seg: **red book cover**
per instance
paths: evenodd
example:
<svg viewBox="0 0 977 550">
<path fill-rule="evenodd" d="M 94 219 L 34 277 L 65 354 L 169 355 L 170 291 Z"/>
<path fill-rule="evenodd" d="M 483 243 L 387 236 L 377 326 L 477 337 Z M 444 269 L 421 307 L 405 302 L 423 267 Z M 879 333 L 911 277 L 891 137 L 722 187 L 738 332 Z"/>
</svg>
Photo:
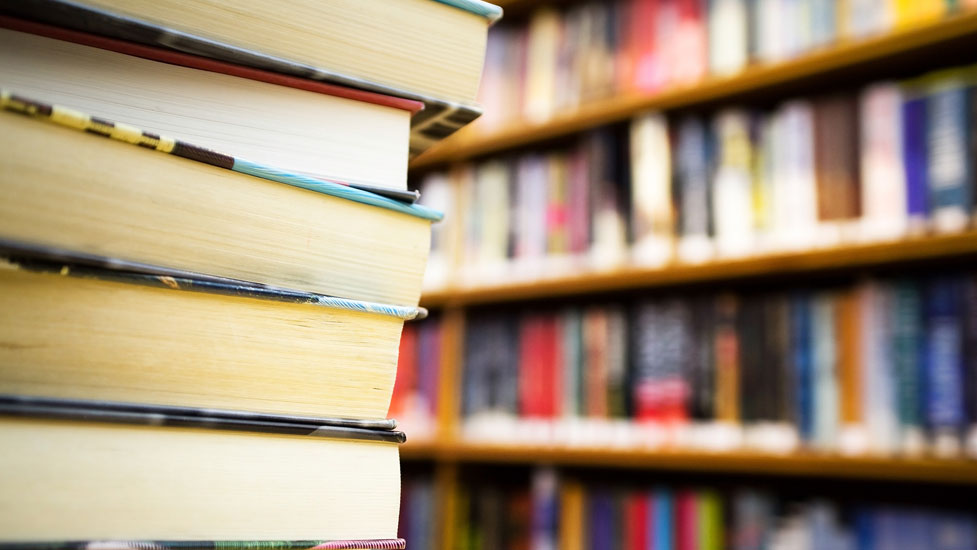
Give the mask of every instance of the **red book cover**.
<svg viewBox="0 0 977 550">
<path fill-rule="evenodd" d="M 207 58 L 95 35 L 6 16 L 0 15 L 0 27 L 50 38 L 85 45 L 145 59 L 274 84 L 409 111 L 414 114 L 425 107 L 422 102 L 400 98 L 282 74 L 236 65 Z"/>
<path fill-rule="evenodd" d="M 538 315 L 529 315 L 524 317 L 520 325 L 519 374 L 518 392 L 519 390 L 520 417 L 539 417 L 542 413 L 540 396 L 543 392 L 542 381 L 541 362 L 543 358 L 543 336 L 541 328 L 543 321 Z"/>
<path fill-rule="evenodd" d="M 550 318 L 550 322 L 553 341 L 552 349 L 551 372 L 548 382 L 551 389 L 548 393 L 553 401 L 551 409 L 551 418 L 560 418 L 564 413 L 564 402 L 563 397 L 566 372 L 564 366 L 564 333 L 563 326 L 561 321 L 562 317 L 554 315 Z"/>
<path fill-rule="evenodd" d="M 695 492 L 690 490 L 679 491 L 676 501 L 676 528 L 677 533 L 675 550 L 698 550 L 698 523 L 697 496 Z"/>
<path fill-rule="evenodd" d="M 406 412 L 409 396 L 415 386 L 417 349 L 416 342 L 416 330 L 413 325 L 405 324 L 402 334 L 399 348 L 397 373 L 389 410 L 389 417 L 395 417 Z"/>
<path fill-rule="evenodd" d="M 649 496 L 647 492 L 635 492 L 628 497 L 627 510 L 628 520 L 626 523 L 628 530 L 625 546 L 626 550 L 646 550 L 649 546 L 649 530 L 650 526 L 649 515 Z"/>
<path fill-rule="evenodd" d="M 674 36 L 675 40 L 671 53 L 672 82 L 680 83 L 693 83 L 704 77 L 706 73 L 708 54 L 707 34 L 703 6 L 700 0 L 677 0 L 678 18 L 678 25 Z"/>
<path fill-rule="evenodd" d="M 633 58 L 632 76 L 628 88 L 646 92 L 655 91 L 664 85 L 663 71 L 661 53 L 656 44 L 656 38 L 658 34 L 659 21 L 658 8 L 659 0 L 636 0 L 633 13 L 632 21 L 635 28 L 640 29 L 635 35 L 631 45 Z"/>
</svg>

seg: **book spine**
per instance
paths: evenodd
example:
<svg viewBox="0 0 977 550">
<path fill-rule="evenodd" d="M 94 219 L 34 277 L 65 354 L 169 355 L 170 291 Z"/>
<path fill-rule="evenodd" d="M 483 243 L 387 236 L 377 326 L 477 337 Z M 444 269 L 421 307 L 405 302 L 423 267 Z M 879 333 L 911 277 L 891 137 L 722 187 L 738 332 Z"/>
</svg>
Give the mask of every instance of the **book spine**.
<svg viewBox="0 0 977 550">
<path fill-rule="evenodd" d="M 964 82 L 949 80 L 930 92 L 926 99 L 926 130 L 927 176 L 929 199 L 936 228 L 943 231 L 954 231 L 969 225 L 973 209 L 973 182 L 974 176 L 972 134 L 971 130 L 973 111 L 972 88 Z"/>
</svg>

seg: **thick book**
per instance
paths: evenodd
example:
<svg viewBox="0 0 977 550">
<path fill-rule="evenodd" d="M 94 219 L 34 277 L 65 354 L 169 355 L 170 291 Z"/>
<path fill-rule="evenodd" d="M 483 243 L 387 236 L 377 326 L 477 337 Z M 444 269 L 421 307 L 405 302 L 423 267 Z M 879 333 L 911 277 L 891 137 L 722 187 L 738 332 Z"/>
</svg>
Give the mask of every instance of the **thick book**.
<svg viewBox="0 0 977 550">
<path fill-rule="evenodd" d="M 0 543 L 0 549 L 6 550 L 130 550 L 146 548 L 156 550 L 402 550 L 406 549 L 406 539 L 324 540 L 227 540 L 211 541 L 197 540 L 193 541 L 153 540 L 102 540 L 80 541 L 60 541 Z"/>
<path fill-rule="evenodd" d="M 83 263 L 66 264 L 7 244 L 1 252 L 7 259 L 0 271 L 0 328 L 5 345 L 0 347 L 0 392 L 66 398 L 87 398 L 182 406 L 226 408 L 271 413 L 381 419 L 386 416 L 393 388 L 399 339 L 404 320 L 415 317 L 424 310 L 339 299 L 310 293 L 211 278 L 193 278 L 177 273 L 111 269 Z"/>
<path fill-rule="evenodd" d="M 419 102 L 238 66 L 205 58 L 59 28 L 0 15 L 0 71 L 4 74 L 2 86 L 16 94 L 47 103 L 69 106 L 105 120 L 124 121 L 146 130 L 262 164 L 333 181 L 357 183 L 405 191 L 410 117 L 424 106 Z"/>
<path fill-rule="evenodd" d="M 488 26 L 502 15 L 500 8 L 479 0 L 393 0 L 378 4 L 356 0 L 295 0 L 272 6 L 258 0 L 230 3 L 219 0 L 189 3 L 178 0 L 154 1 L 104 0 L 29 0 L 5 3 L 0 12 L 59 26 L 221 60 L 233 64 L 334 83 L 422 101 L 428 107 L 414 118 L 411 151 L 416 154 L 478 117 L 481 110 L 474 104 L 483 64 Z"/>
<path fill-rule="evenodd" d="M 441 215 L 422 206 L 407 204 L 364 191 L 248 161 L 124 124 L 100 119 L 71 109 L 40 103 L 4 92 L 0 100 L 1 162 L 5 169 L 0 177 L 0 236 L 23 242 L 347 298 L 411 306 L 418 304 L 432 221 Z"/>
<path fill-rule="evenodd" d="M 400 487 L 398 444 L 405 439 L 400 432 L 314 418 L 267 416 L 261 420 L 248 420 L 231 411 L 201 411 L 96 402 L 35 399 L 4 395 L 0 397 L 0 440 L 5 450 L 0 459 L 0 543 L 15 546 L 48 543 L 57 548 L 73 548 L 71 541 L 174 541 L 170 546 L 187 548 L 196 541 L 211 541 L 218 548 L 225 539 L 246 548 L 249 541 L 316 541 L 396 538 Z M 398 548 L 402 542 L 375 543 L 326 545 L 321 548 Z"/>
</svg>

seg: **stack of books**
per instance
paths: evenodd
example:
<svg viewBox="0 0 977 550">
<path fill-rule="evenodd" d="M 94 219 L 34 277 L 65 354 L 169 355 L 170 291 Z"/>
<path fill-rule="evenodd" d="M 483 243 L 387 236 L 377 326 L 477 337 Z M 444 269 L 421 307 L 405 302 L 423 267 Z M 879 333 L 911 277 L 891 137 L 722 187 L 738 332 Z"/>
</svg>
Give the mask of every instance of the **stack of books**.
<svg viewBox="0 0 977 550">
<path fill-rule="evenodd" d="M 60 548 L 167 547 L 190 548 L 404 548 L 397 534 L 400 485 L 398 445 L 406 439 L 388 416 L 403 323 L 426 314 L 418 305 L 432 225 L 442 214 L 417 204 L 406 184 L 407 159 L 479 115 L 475 99 L 488 25 L 502 12 L 478 0 L 290 1 L 283 3 L 203 1 L 33 0 L 0 6 L 0 313 L 0 537 L 0 546 Z"/>
</svg>

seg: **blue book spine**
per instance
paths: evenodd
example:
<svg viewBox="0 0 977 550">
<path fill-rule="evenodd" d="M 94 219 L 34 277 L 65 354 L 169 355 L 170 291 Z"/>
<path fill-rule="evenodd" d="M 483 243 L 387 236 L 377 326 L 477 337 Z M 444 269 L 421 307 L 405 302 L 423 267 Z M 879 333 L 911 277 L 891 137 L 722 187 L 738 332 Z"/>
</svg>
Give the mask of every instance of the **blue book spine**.
<svg viewBox="0 0 977 550">
<path fill-rule="evenodd" d="M 667 489 L 663 488 L 659 488 L 654 491 L 653 500 L 653 537 L 649 537 L 653 542 L 653 548 L 656 550 L 672 550 L 674 546 L 674 535 L 673 530 L 675 522 L 674 517 L 673 498 L 671 492 Z"/>
<path fill-rule="evenodd" d="M 962 427 L 964 418 L 963 399 L 963 336 L 961 312 L 962 291 L 959 279 L 943 277 L 933 280 L 927 287 L 926 307 L 927 313 L 926 325 L 927 357 L 926 369 L 927 391 L 926 411 L 929 426 L 936 430 L 958 430 Z"/>
<path fill-rule="evenodd" d="M 791 334 L 791 340 L 793 351 L 793 357 L 794 379 L 796 383 L 797 428 L 803 441 L 810 441 L 813 434 L 814 425 L 813 396 L 812 339 L 810 297 L 806 295 L 795 295 L 791 300 L 790 308 Z"/>
<path fill-rule="evenodd" d="M 903 162 L 906 177 L 907 193 L 907 212 L 910 217 L 916 217 L 925 218 L 928 214 L 926 170 L 926 118 L 925 99 L 920 97 L 909 99 L 903 103 L 902 112 L 904 129 L 902 138 Z"/>
<path fill-rule="evenodd" d="M 973 201 L 973 159 L 971 142 L 971 89 L 963 84 L 938 90 L 928 96 L 926 102 L 926 123 L 927 173 L 929 200 L 934 215 L 944 209 L 961 209 L 968 215 L 972 213 Z"/>
<path fill-rule="evenodd" d="M 855 521 L 855 541 L 857 550 L 876 550 L 876 540 L 875 517 L 874 511 L 869 508 L 861 508 L 856 512 Z"/>
<path fill-rule="evenodd" d="M 613 494 L 606 490 L 598 490 L 593 492 L 593 496 L 588 503 L 589 543 L 587 547 L 594 550 L 610 550 L 614 536 L 615 527 L 613 514 L 614 510 L 613 499 Z"/>
</svg>

